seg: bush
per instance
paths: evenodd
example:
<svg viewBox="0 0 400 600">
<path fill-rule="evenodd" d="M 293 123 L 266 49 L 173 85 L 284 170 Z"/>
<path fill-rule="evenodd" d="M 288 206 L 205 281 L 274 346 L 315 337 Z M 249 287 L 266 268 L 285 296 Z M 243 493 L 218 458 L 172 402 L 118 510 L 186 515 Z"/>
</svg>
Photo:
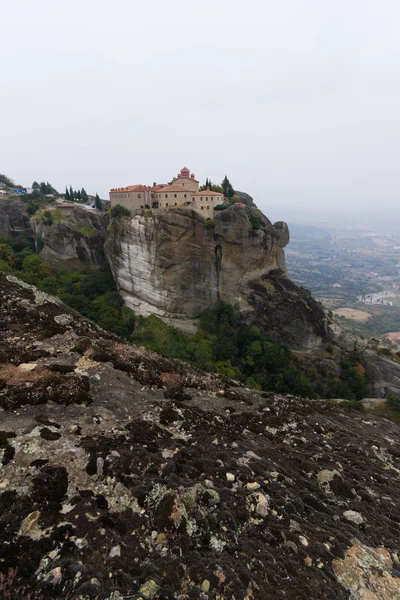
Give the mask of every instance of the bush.
<svg viewBox="0 0 400 600">
<path fill-rule="evenodd" d="M 216 205 L 214 210 L 217 211 L 221 211 L 226 209 L 230 207 L 232 205 L 229 203 L 224 203 L 222 204 Z"/>
<path fill-rule="evenodd" d="M 383 347 L 379 347 L 377 351 L 379 355 L 390 356 L 392 355 L 392 351 L 388 348 Z"/>
<path fill-rule="evenodd" d="M 257 216 L 253 215 L 249 215 L 249 220 L 251 224 L 253 230 L 258 230 L 262 227 L 263 223 L 261 218 Z"/>
<path fill-rule="evenodd" d="M 393 409 L 397 411 L 400 411 L 400 398 L 391 392 L 387 392 L 389 393 L 386 396 L 386 401 L 389 406 Z"/>
<path fill-rule="evenodd" d="M 110 208 L 109 213 L 112 218 L 128 218 L 131 216 L 131 212 L 126 208 L 119 204 L 116 205 Z"/>
<path fill-rule="evenodd" d="M 365 410 L 364 406 L 361 401 L 357 400 L 345 400 L 339 405 L 346 410 L 355 410 L 360 412 L 364 412 Z"/>
<path fill-rule="evenodd" d="M 208 229 L 212 229 L 214 227 L 214 223 L 213 222 L 211 219 L 207 219 L 204 224 L 205 228 Z"/>
<path fill-rule="evenodd" d="M 43 218 L 42 219 L 44 224 L 49 226 L 53 224 L 53 218 L 52 214 L 50 210 L 45 210 L 43 214 Z"/>
</svg>

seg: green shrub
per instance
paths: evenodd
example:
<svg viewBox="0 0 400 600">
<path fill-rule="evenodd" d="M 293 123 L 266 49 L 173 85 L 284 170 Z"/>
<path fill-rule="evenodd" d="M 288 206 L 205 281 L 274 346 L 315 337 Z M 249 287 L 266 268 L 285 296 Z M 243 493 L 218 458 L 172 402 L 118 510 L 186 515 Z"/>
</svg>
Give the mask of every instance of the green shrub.
<svg viewBox="0 0 400 600">
<path fill-rule="evenodd" d="M 386 356 L 390 356 L 392 355 L 392 351 L 388 348 L 384 347 L 379 347 L 377 350 L 378 354 Z"/>
<path fill-rule="evenodd" d="M 119 204 L 116 205 L 110 208 L 109 213 L 112 218 L 128 218 L 131 216 L 131 212 L 126 208 Z"/>
<path fill-rule="evenodd" d="M 251 224 L 253 230 L 258 230 L 262 227 L 263 223 L 262 219 L 260 217 L 250 214 L 249 216 L 249 220 Z"/>
<path fill-rule="evenodd" d="M 229 203 L 225 203 L 217 205 L 216 205 L 214 210 L 216 211 L 220 211 L 224 210 L 228 208 L 230 208 L 231 204 Z"/>
<path fill-rule="evenodd" d="M 345 400 L 339 405 L 346 410 L 355 410 L 360 412 L 364 412 L 365 410 L 364 406 L 361 401 L 355 400 Z"/>
<path fill-rule="evenodd" d="M 393 409 L 397 411 L 400 411 L 400 398 L 391 392 L 388 392 L 386 396 L 386 401 L 389 406 Z"/>
<path fill-rule="evenodd" d="M 212 229 L 214 226 L 214 224 L 212 220 L 211 219 L 207 219 L 204 224 L 204 227 L 207 229 Z"/>
</svg>

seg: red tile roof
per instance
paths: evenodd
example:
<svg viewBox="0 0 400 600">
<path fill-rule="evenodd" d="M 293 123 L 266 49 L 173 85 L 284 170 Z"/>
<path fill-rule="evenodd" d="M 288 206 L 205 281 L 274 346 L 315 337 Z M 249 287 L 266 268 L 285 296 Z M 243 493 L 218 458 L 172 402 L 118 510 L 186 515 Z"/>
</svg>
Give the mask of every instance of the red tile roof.
<svg viewBox="0 0 400 600">
<path fill-rule="evenodd" d="M 174 184 L 170 184 L 157 191 L 168 192 L 184 192 L 190 194 L 188 195 L 193 195 L 193 191 L 181 185 Z"/>
<path fill-rule="evenodd" d="M 142 192 L 146 191 L 150 189 L 148 186 L 145 186 L 140 184 L 138 185 L 134 185 L 123 188 L 115 188 L 111 189 L 111 192 Z"/>
<path fill-rule="evenodd" d="M 177 177 L 173 178 L 176 180 L 177 179 L 187 179 L 191 181 L 196 181 L 194 182 L 199 183 L 199 181 L 193 178 L 189 175 L 189 176 L 182 175 L 180 172 Z"/>
</svg>

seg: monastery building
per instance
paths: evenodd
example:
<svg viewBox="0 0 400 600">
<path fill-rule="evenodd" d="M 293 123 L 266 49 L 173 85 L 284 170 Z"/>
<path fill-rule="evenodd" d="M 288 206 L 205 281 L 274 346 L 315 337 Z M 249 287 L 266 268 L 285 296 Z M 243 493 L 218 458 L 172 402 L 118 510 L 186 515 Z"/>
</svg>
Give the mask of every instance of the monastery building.
<svg viewBox="0 0 400 600">
<path fill-rule="evenodd" d="M 110 190 L 110 199 L 111 207 L 119 204 L 134 212 L 149 209 L 153 210 L 162 209 L 167 209 L 173 207 L 182 207 L 194 210 L 206 218 L 211 217 L 216 205 L 224 203 L 224 194 L 208 190 L 203 191 L 199 191 L 199 182 L 195 179 L 195 175 L 187 168 L 183 168 L 177 176 L 169 184 L 158 184 L 154 183 L 153 186 L 138 185 L 134 185 L 123 188 L 114 188 Z"/>
</svg>

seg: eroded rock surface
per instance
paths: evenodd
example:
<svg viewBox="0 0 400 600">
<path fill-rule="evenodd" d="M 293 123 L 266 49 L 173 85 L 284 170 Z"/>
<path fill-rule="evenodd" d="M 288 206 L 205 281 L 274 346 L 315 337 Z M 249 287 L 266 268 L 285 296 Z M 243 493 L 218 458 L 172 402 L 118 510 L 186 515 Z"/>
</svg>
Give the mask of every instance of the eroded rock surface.
<svg viewBox="0 0 400 600">
<path fill-rule="evenodd" d="M 25 203 L 15 197 L 11 199 L 2 197 L 0 200 L 0 233 L 7 235 L 14 235 L 23 232 L 28 234 L 32 234 L 30 223 L 30 216 L 27 212 Z"/>
<path fill-rule="evenodd" d="M 0 571 L 7 576 L 1 582 L 10 598 L 127 599 L 246 599 L 307 600 L 311 598 L 371 600 L 398 599 L 399 563 L 400 454 L 399 425 L 374 417 L 344 411 L 338 406 L 286 396 L 254 392 L 144 350 L 120 342 L 68 308 L 4 275 L 0 275 L 0 453 L 1 459 L 0 510 Z"/>
<path fill-rule="evenodd" d="M 190 329 L 193 321 L 205 310 L 215 306 L 219 300 L 241 307 L 247 306 L 248 282 L 278 266 L 285 270 L 284 247 L 287 237 L 281 226 L 278 230 L 263 216 L 264 226 L 257 230 L 253 229 L 248 217 L 247 209 L 233 206 L 226 210 L 215 213 L 212 225 L 207 226 L 205 220 L 193 211 L 178 208 L 150 216 L 136 216 L 131 220 L 114 220 L 107 243 L 107 256 L 116 282 L 127 305 L 142 315 L 156 314 L 166 320 L 185 329 Z"/>
<path fill-rule="evenodd" d="M 46 225 L 43 221 L 32 219 L 31 223 L 35 230 L 35 234 L 40 234 L 43 247 L 40 252 L 40 257 L 57 267 L 67 266 L 73 268 L 84 270 L 97 269 L 105 266 L 107 262 L 104 252 L 108 221 L 108 214 L 97 211 L 90 211 L 78 205 L 63 215 L 60 221 L 55 221 L 50 225 Z"/>
<path fill-rule="evenodd" d="M 310 293 L 294 284 L 281 269 L 274 269 L 249 283 L 248 308 L 244 313 L 246 321 L 257 326 L 267 338 L 273 339 L 293 349 L 302 350 L 311 350 L 320 348 L 330 341 L 326 312 L 322 306 L 314 300 Z"/>
</svg>

